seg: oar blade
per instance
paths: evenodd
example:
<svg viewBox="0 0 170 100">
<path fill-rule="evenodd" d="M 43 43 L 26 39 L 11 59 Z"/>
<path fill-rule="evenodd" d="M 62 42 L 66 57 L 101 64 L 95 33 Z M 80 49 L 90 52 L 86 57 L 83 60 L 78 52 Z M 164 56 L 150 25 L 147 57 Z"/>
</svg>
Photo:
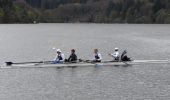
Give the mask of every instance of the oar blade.
<svg viewBox="0 0 170 100">
<path fill-rule="evenodd" d="M 6 64 L 6 66 L 10 66 L 14 63 L 12 62 L 5 62 Z"/>
</svg>

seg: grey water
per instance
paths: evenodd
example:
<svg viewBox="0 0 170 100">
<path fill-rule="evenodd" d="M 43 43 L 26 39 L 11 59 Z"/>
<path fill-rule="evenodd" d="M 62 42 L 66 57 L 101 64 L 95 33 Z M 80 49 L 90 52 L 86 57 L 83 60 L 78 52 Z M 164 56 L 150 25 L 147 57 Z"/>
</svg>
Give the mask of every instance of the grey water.
<svg viewBox="0 0 170 100">
<path fill-rule="evenodd" d="M 94 67 L 94 66 L 70 68 L 42 68 L 0 69 L 0 100 L 170 100 L 170 64 L 141 64 L 141 65 L 123 66 L 104 66 Z M 107 54 L 113 52 L 115 47 L 119 48 L 121 52 L 126 49 L 131 57 L 138 60 L 161 60 L 170 59 L 170 25 L 166 24 L 163 25 L 159 24 L 91 24 L 0 24 L 0 65 L 7 61 L 17 62 L 32 61 L 41 61 L 52 60 L 55 56 L 56 52 L 52 49 L 53 47 L 60 48 L 67 58 L 69 55 L 70 49 L 74 48 L 79 58 L 86 59 L 92 59 L 93 49 L 98 48 L 101 53 L 104 61 L 112 59 Z"/>
</svg>

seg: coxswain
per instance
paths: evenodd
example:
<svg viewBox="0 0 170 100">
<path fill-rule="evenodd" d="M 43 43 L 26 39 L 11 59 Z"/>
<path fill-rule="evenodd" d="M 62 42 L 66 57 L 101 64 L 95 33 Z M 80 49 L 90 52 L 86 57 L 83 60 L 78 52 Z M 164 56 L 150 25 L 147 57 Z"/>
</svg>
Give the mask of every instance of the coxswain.
<svg viewBox="0 0 170 100">
<path fill-rule="evenodd" d="M 101 54 L 98 52 L 98 49 L 94 49 L 94 57 L 93 62 L 101 62 L 102 58 Z"/>
<path fill-rule="evenodd" d="M 54 60 L 54 64 L 61 63 L 63 63 L 65 58 L 65 57 L 61 50 L 59 49 L 55 50 L 57 51 L 57 54 Z"/>
<path fill-rule="evenodd" d="M 115 52 L 111 54 L 108 55 L 112 56 L 114 61 L 119 61 L 119 49 L 117 48 L 115 48 Z"/>
<path fill-rule="evenodd" d="M 121 61 L 131 61 L 130 57 L 127 56 L 127 52 L 128 51 L 124 50 L 121 56 Z"/>
</svg>

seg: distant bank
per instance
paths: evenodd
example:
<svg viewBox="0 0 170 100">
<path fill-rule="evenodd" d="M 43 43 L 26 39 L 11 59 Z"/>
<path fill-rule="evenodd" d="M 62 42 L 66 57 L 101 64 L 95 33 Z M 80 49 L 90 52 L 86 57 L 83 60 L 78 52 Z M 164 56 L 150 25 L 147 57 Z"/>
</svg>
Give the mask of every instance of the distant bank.
<svg viewBox="0 0 170 100">
<path fill-rule="evenodd" d="M 0 0 L 0 23 L 151 23 L 170 24 L 170 0 Z"/>
</svg>

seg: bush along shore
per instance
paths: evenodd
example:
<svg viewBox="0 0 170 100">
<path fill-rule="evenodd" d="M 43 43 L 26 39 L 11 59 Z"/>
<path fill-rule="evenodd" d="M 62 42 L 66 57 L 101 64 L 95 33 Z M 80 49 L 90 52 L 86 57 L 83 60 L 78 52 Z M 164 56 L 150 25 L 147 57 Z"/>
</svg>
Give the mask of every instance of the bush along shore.
<svg viewBox="0 0 170 100">
<path fill-rule="evenodd" d="M 80 23 L 78 22 L 87 23 L 148 23 L 169 24 L 170 22 L 170 0 L 0 0 L 0 23 L 39 23 L 37 22 L 44 23 Z"/>
</svg>

